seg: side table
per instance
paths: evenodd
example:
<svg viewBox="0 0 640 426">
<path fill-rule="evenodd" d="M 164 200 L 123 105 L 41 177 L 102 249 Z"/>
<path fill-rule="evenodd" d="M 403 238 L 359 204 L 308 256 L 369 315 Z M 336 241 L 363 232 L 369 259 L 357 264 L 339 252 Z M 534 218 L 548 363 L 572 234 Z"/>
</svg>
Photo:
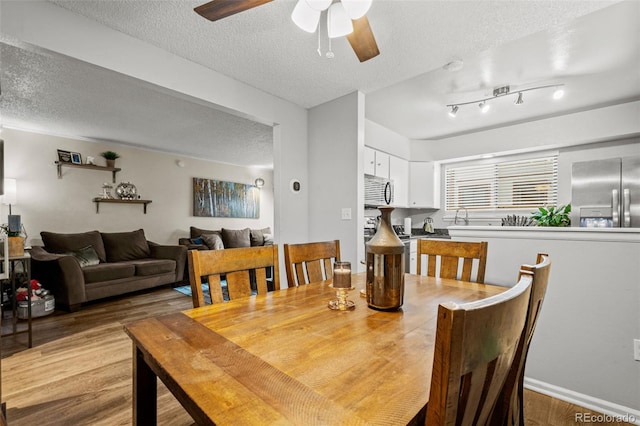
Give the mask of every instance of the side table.
<svg viewBox="0 0 640 426">
<path fill-rule="evenodd" d="M 31 295 L 32 295 L 30 283 L 31 279 L 31 257 L 29 253 L 25 253 L 20 256 L 9 256 L 9 279 L 7 280 L 10 284 L 11 288 L 12 324 L 12 332 L 10 333 L 2 334 L 2 337 L 20 334 L 25 332 L 28 333 L 28 347 L 32 348 L 32 323 L 31 300 Z M 23 271 L 26 275 L 28 300 L 27 317 L 28 324 L 26 330 L 17 331 L 17 322 L 18 318 L 16 294 L 16 283 L 18 279 L 16 271 L 16 266 L 19 262 L 22 265 Z"/>
</svg>

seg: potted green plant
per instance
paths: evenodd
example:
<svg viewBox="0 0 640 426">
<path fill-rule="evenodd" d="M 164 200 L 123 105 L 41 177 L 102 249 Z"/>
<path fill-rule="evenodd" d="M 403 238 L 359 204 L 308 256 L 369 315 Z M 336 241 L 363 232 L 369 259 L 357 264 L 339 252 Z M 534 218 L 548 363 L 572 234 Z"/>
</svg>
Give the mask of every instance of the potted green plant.
<svg viewBox="0 0 640 426">
<path fill-rule="evenodd" d="M 120 157 L 120 155 L 113 151 L 106 151 L 99 154 L 104 158 L 105 158 L 107 163 L 107 167 L 115 167 L 115 160 Z"/>
<path fill-rule="evenodd" d="M 537 226 L 563 227 L 570 226 L 571 222 L 569 214 L 571 211 L 571 203 L 563 206 L 540 207 L 536 212 L 532 213 L 531 218 L 536 221 Z"/>
</svg>

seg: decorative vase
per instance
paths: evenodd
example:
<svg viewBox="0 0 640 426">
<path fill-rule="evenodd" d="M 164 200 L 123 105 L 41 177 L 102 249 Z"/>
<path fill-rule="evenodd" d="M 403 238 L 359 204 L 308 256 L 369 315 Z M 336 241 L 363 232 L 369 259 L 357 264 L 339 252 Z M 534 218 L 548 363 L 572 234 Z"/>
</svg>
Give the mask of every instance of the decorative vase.
<svg viewBox="0 0 640 426">
<path fill-rule="evenodd" d="M 114 168 L 115 168 L 115 159 L 106 159 L 106 161 L 107 167 Z"/>
<path fill-rule="evenodd" d="M 375 309 L 386 310 L 396 310 L 403 305 L 405 260 L 404 255 L 404 245 L 395 232 L 391 224 L 391 213 L 394 207 L 382 206 L 377 208 L 381 211 L 381 219 L 376 233 L 366 245 L 366 295 L 368 306 Z"/>
<path fill-rule="evenodd" d="M 8 237 L 9 241 L 9 257 L 15 257 L 24 255 L 24 237 L 18 236 L 14 236 L 12 237 Z"/>
</svg>

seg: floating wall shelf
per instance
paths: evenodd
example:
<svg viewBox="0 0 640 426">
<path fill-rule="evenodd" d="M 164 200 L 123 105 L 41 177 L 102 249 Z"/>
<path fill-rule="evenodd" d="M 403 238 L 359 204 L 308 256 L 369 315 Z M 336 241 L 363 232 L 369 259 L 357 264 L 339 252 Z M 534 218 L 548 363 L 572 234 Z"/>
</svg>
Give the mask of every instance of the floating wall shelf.
<svg viewBox="0 0 640 426">
<path fill-rule="evenodd" d="M 112 171 L 112 180 L 114 184 L 116 181 L 116 176 L 117 172 L 121 171 L 121 168 L 101 166 L 89 164 L 78 164 L 56 161 L 58 177 L 60 179 L 62 179 L 62 167 L 82 168 L 83 169 L 102 171 Z"/>
<path fill-rule="evenodd" d="M 143 200 L 139 199 L 133 200 L 115 199 L 97 198 L 92 199 L 96 204 L 96 213 L 99 214 L 99 207 L 100 203 L 106 203 L 129 204 L 143 204 L 143 209 L 145 215 L 147 212 L 147 205 L 153 201 L 151 200 Z"/>
</svg>

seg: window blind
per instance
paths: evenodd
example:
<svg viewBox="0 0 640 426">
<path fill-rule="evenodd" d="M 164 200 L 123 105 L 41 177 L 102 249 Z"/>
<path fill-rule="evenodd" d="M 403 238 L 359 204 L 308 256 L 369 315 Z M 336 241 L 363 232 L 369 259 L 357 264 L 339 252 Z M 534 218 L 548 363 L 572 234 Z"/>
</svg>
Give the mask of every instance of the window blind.
<svg viewBox="0 0 640 426">
<path fill-rule="evenodd" d="M 548 205 L 555 205 L 557 201 L 557 182 L 558 176 L 557 155 L 539 158 L 455 167 L 451 166 L 445 169 L 445 210 L 469 209 L 474 210 L 527 209 Z"/>
</svg>

